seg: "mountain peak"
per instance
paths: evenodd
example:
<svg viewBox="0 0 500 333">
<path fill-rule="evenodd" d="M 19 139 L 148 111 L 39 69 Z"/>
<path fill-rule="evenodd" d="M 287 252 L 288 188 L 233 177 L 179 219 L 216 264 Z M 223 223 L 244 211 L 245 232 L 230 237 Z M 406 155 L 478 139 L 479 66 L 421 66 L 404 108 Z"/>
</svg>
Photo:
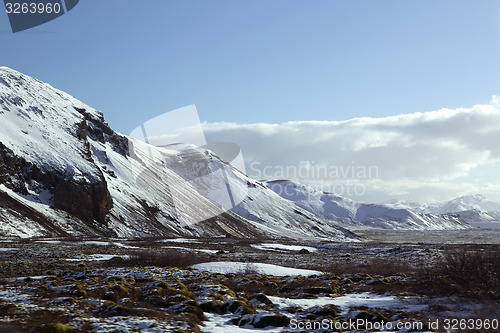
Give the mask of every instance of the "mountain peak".
<svg viewBox="0 0 500 333">
<path fill-rule="evenodd" d="M 476 193 L 477 194 L 469 194 L 459 197 L 453 200 L 471 200 L 480 201 L 484 201 L 488 200 L 484 195 Z"/>
</svg>

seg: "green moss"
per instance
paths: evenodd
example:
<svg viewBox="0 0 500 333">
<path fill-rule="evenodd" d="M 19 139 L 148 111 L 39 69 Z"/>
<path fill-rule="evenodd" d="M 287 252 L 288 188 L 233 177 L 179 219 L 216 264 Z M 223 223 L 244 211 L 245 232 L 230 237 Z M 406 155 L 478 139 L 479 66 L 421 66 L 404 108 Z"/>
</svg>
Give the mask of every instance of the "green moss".
<svg viewBox="0 0 500 333">
<path fill-rule="evenodd" d="M 48 324 L 44 326 L 42 332 L 47 333 L 62 333 L 73 332 L 76 330 L 72 326 L 60 323 L 56 323 L 52 324 Z"/>
<path fill-rule="evenodd" d="M 203 311 L 212 313 L 221 314 L 222 312 L 222 308 L 223 304 L 221 301 L 217 300 L 210 300 L 212 301 L 207 301 L 200 304 L 200 306 Z"/>
<path fill-rule="evenodd" d="M 114 291 L 118 293 L 120 295 L 129 296 L 130 294 L 131 289 L 127 287 L 120 284 L 116 284 L 118 285 L 111 286 L 108 290 L 110 291 Z"/>
<path fill-rule="evenodd" d="M 111 300 L 115 302 L 122 298 L 130 298 L 131 300 L 135 300 L 139 299 L 142 294 L 141 291 L 123 279 L 117 279 L 117 283 L 107 288 L 106 291 L 105 299 Z"/>
<path fill-rule="evenodd" d="M 123 277 L 115 276 L 111 276 L 113 277 L 109 277 L 108 280 L 109 282 L 113 282 L 122 284 L 126 284 L 128 283 Z"/>
<path fill-rule="evenodd" d="M 276 282 L 270 281 L 265 284 L 268 287 L 273 288 L 271 289 L 276 290 L 280 287 L 279 286 Z"/>
<path fill-rule="evenodd" d="M 383 278 L 378 281 L 382 281 L 380 282 L 387 284 L 393 283 L 399 281 L 399 279 L 395 277 L 385 277 L 387 278 Z"/>
<path fill-rule="evenodd" d="M 218 283 L 218 285 L 223 289 L 219 291 L 220 294 L 229 296 L 235 298 L 237 297 L 235 292 L 228 287 L 222 284 Z"/>
<path fill-rule="evenodd" d="M 170 286 L 167 282 L 161 281 L 157 284 L 158 289 L 159 288 L 169 288 Z"/>
<path fill-rule="evenodd" d="M 352 280 L 349 278 L 345 278 L 341 280 L 340 283 L 341 284 L 343 285 L 348 284 L 352 284 L 354 283 L 353 280 Z"/>
<path fill-rule="evenodd" d="M 263 286 L 263 283 L 259 281 L 255 280 L 249 280 L 244 284 L 246 285 L 259 286 Z"/>
<path fill-rule="evenodd" d="M 80 284 L 75 284 L 72 288 L 72 294 L 78 297 L 84 297 L 88 294 L 87 293 L 84 287 Z"/>
<path fill-rule="evenodd" d="M 88 277 L 88 280 L 93 283 L 98 283 L 99 281 L 99 279 L 95 277 Z"/>
<path fill-rule="evenodd" d="M 354 319 L 357 320 L 366 320 L 372 322 L 380 322 L 384 321 L 387 322 L 391 320 L 382 314 L 376 311 L 361 310 L 355 317 Z"/>
<path fill-rule="evenodd" d="M 40 284 L 36 286 L 37 290 L 42 291 L 49 291 L 50 289 L 51 288 L 44 284 Z"/>
<path fill-rule="evenodd" d="M 52 286 L 59 287 L 57 286 L 62 286 L 62 284 L 59 278 L 55 277 L 57 278 L 52 279 L 51 282 Z"/>
<path fill-rule="evenodd" d="M 242 315 L 249 314 L 253 314 L 257 313 L 254 306 L 250 303 L 248 301 L 242 300 L 230 300 L 226 302 L 225 302 L 222 307 L 222 311 L 227 312 L 236 313 Z"/>
<path fill-rule="evenodd" d="M 191 305 L 189 304 L 185 304 L 184 306 L 183 313 L 190 313 L 197 317 L 200 321 L 207 320 L 207 318 L 205 317 L 203 309 L 198 305 L 198 306 Z"/>
<path fill-rule="evenodd" d="M 75 299 L 71 297 L 68 297 L 64 299 L 64 303 L 71 304 L 76 304 L 80 302 Z"/>
<path fill-rule="evenodd" d="M 180 284 L 180 289 L 175 288 L 165 283 L 160 283 L 160 286 L 157 288 L 156 293 L 161 296 L 165 296 L 182 295 L 190 299 L 195 299 L 196 295 L 187 288 L 184 284 Z"/>
<path fill-rule="evenodd" d="M 215 300 L 219 300 L 223 302 L 227 301 L 227 297 L 226 297 L 215 291 L 211 290 L 208 291 L 209 296 L 215 299 Z"/>
<path fill-rule="evenodd" d="M 368 274 L 364 273 L 356 273 L 358 274 L 353 274 L 355 275 L 351 277 L 351 280 L 355 282 L 359 282 L 365 280 L 373 280 L 373 277 Z"/>
<path fill-rule="evenodd" d="M 139 315 L 144 316 L 144 309 L 140 308 L 130 307 L 120 304 L 117 304 L 111 301 L 105 301 L 99 308 L 94 311 L 94 314 L 100 317 L 128 316 L 135 316 Z"/>
<path fill-rule="evenodd" d="M 178 290 L 185 291 L 189 291 L 189 290 L 183 283 L 179 282 L 175 284 L 175 286 Z"/>
</svg>

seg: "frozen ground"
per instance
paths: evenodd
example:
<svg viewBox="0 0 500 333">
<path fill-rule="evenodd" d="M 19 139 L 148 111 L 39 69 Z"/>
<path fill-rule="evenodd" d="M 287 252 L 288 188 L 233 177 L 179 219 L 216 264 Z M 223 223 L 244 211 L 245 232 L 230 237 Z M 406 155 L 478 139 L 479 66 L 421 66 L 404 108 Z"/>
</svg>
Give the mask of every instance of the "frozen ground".
<svg viewBox="0 0 500 333">
<path fill-rule="evenodd" d="M 461 233 L 409 233 L 380 232 L 362 233 L 366 241 L 355 243 L 253 240 L 217 238 L 207 239 L 152 239 L 136 240 L 100 239 L 0 240 L 0 332 L 2 326 L 14 327 L 20 332 L 36 331 L 53 332 L 71 327 L 82 332 L 235 332 L 319 332 L 334 331 L 306 325 L 347 325 L 356 321 L 356 328 L 344 328 L 343 332 L 374 332 L 370 325 L 387 325 L 378 332 L 444 332 L 444 319 L 494 319 L 500 316 L 500 292 L 498 288 L 498 265 L 488 265 L 491 272 L 481 273 L 482 282 L 491 283 L 490 287 L 474 284 L 475 280 L 455 276 L 440 269 L 448 253 L 487 253 L 497 260 L 500 246 L 475 241 L 484 231 L 471 230 L 468 235 Z M 440 328 L 432 328 L 430 322 L 441 321 Z M 495 330 L 472 330 L 482 332 L 495 332 Z M 495 240 L 495 234 L 486 234 Z"/>
</svg>

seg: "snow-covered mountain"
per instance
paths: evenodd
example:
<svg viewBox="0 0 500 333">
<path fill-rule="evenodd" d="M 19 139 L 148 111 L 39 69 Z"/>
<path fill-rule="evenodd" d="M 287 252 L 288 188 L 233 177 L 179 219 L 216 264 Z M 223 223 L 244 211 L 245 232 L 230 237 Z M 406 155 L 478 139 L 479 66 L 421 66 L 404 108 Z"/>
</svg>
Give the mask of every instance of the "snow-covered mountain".
<svg viewBox="0 0 500 333">
<path fill-rule="evenodd" d="M 300 238 L 321 237 L 342 241 L 357 238 L 353 234 L 334 223 L 327 223 L 280 197 L 264 186 L 231 167 L 207 150 L 188 144 L 159 148 L 115 132 L 108 126 L 100 112 L 43 82 L 5 67 L 0 67 L 0 235 L 25 237 L 81 235 L 101 235 L 127 237 L 189 235 L 193 236 L 286 237 Z M 232 170 L 227 175 L 232 185 L 243 190 L 249 187 L 251 196 L 233 212 L 222 209 L 203 192 L 191 186 L 185 181 L 186 172 L 194 172 L 193 166 L 204 162 L 209 154 L 212 166 L 222 163 Z M 208 178 L 207 191 L 212 187 Z"/>
<path fill-rule="evenodd" d="M 382 205 L 385 205 L 393 208 L 400 209 L 406 209 L 414 211 L 414 212 L 424 214 L 429 213 L 433 213 L 431 209 L 431 207 L 435 207 L 431 204 L 414 201 L 410 201 L 394 199 L 393 200 L 389 200 L 382 203 Z"/>
<path fill-rule="evenodd" d="M 467 227 L 458 217 L 417 214 L 407 209 L 394 209 L 386 206 L 362 204 L 326 193 L 312 191 L 292 182 L 281 182 L 287 189 L 292 188 L 292 197 L 277 193 L 274 182 L 263 183 L 249 178 L 207 149 L 189 144 L 174 144 L 158 147 L 113 131 L 104 120 L 102 113 L 45 83 L 5 67 L 0 67 L 0 236 L 34 237 L 39 236 L 96 235 L 125 237 L 166 236 L 188 235 L 193 236 L 276 237 L 303 238 L 323 237 L 338 241 L 354 240 L 358 237 L 345 228 L 364 227 L 426 229 L 461 228 Z M 230 185 L 234 195 L 246 198 L 229 212 L 213 198 L 226 189 L 224 184 Z M 196 187 L 189 180 L 201 176 Z M 206 173 L 208 169 L 226 171 Z"/>
<path fill-rule="evenodd" d="M 500 221 L 500 203 L 494 202 L 479 194 L 472 194 L 459 197 L 444 203 L 438 203 L 428 204 L 415 202 L 411 202 L 399 200 L 394 200 L 386 202 L 385 204 L 391 207 L 401 209 L 409 209 L 424 214 L 433 214 L 437 215 L 444 214 L 452 214 L 458 216 L 464 221 L 471 223 L 480 223 L 496 221 Z"/>
<path fill-rule="evenodd" d="M 473 195 L 468 195 L 456 198 L 441 205 L 437 205 L 436 207 L 429 207 L 429 210 L 435 213 L 457 213 L 466 211 L 470 211 L 474 210 L 484 212 L 500 212 L 500 204 L 489 200 L 485 197 L 479 194 L 475 194 Z"/>
<path fill-rule="evenodd" d="M 306 210 L 323 219 L 335 221 L 341 221 L 346 227 L 357 228 L 371 227 L 376 228 L 407 229 L 457 229 L 471 227 L 455 216 L 449 215 L 427 214 L 418 213 L 406 208 L 396 208 L 385 205 L 367 204 L 358 202 L 329 193 L 315 190 L 303 185 L 286 180 L 267 181 L 266 186 L 284 198 L 293 202 L 298 206 Z"/>
</svg>

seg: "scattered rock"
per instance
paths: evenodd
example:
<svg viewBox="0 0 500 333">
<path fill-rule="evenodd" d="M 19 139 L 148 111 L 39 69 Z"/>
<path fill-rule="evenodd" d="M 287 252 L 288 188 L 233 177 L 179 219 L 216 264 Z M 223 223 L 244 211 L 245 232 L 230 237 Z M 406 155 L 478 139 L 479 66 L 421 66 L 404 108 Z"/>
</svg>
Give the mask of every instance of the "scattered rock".
<svg viewBox="0 0 500 333">
<path fill-rule="evenodd" d="M 256 328 L 275 327 L 283 327 L 288 326 L 290 322 L 290 318 L 281 314 L 271 313 L 258 313 L 260 314 L 246 315 L 241 318 L 238 323 L 239 326 L 252 326 Z"/>
<path fill-rule="evenodd" d="M 222 311 L 227 313 L 228 312 L 236 314 L 244 315 L 247 314 L 255 314 L 256 312 L 255 308 L 251 303 L 241 300 L 229 300 L 225 302 L 224 302 L 222 306 Z"/>
<path fill-rule="evenodd" d="M 251 296 L 249 299 L 250 302 L 255 304 L 256 303 L 262 303 L 268 305 L 269 305 L 273 304 L 271 300 L 264 294 L 263 293 L 259 293 Z"/>
</svg>

